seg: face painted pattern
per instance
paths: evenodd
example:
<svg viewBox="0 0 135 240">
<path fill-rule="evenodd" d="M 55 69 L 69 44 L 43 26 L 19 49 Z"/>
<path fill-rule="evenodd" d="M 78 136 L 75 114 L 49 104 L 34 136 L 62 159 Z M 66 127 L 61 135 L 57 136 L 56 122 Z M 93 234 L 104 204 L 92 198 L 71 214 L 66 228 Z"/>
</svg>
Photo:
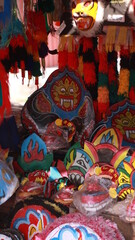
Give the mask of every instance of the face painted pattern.
<svg viewBox="0 0 135 240">
<path fill-rule="evenodd" d="M 76 185 L 80 185 L 84 182 L 84 178 L 86 173 L 89 169 L 91 164 L 91 160 L 89 155 L 84 151 L 81 149 L 77 149 L 76 152 L 76 156 L 73 163 L 70 167 L 68 171 L 68 176 L 70 181 Z"/>
<path fill-rule="evenodd" d="M 35 160 L 37 161 L 41 161 L 45 158 L 44 157 L 47 153 L 47 149 L 45 144 L 41 138 L 37 135 L 34 133 L 32 134 L 27 138 L 24 141 L 21 148 L 21 156 L 25 159 L 23 160 L 27 163 L 30 163 Z"/>
<path fill-rule="evenodd" d="M 17 212 L 12 220 L 11 224 L 11 228 L 15 228 L 19 230 L 20 232 L 24 234 L 25 240 L 31 240 L 37 232 L 41 232 L 46 226 L 48 224 L 53 221 L 56 217 L 53 215 L 47 210 L 42 207 L 43 206 L 29 205 L 31 206 L 27 206 L 21 209 Z"/>
<path fill-rule="evenodd" d="M 61 118 L 64 131 L 66 127 L 70 128 L 69 133 L 69 138 L 65 141 L 71 141 L 74 135 L 73 142 L 82 141 L 83 143 L 83 139 L 88 139 L 94 127 L 95 121 L 95 115 L 92 102 L 92 99 L 89 92 L 85 88 L 84 83 L 78 73 L 66 67 L 54 71 L 49 77 L 46 82 L 44 86 L 33 93 L 29 98 L 22 110 L 22 117 L 21 119 L 24 127 L 31 133 L 36 132 L 42 139 L 46 139 L 46 144 L 50 151 L 54 149 L 54 143 L 52 146 L 49 144 L 49 140 L 55 137 L 50 133 L 49 128 L 51 124 L 55 125 L 56 121 Z M 63 139 L 61 146 L 58 139 L 62 140 L 58 136 L 55 140 L 56 144 L 59 148 L 63 148 Z M 56 125 L 56 131 L 58 130 Z"/>
<path fill-rule="evenodd" d="M 97 11 L 98 8 L 97 1 L 89 0 L 91 1 L 85 1 L 76 0 L 78 1 L 73 1 L 72 6 L 72 13 L 73 19 L 74 19 L 79 30 L 83 31 L 84 30 L 90 30 L 93 26 L 95 22 Z"/>
<path fill-rule="evenodd" d="M 71 224 L 66 223 L 68 224 L 63 224 L 58 227 L 54 230 L 47 236 L 46 240 L 64 240 L 62 239 L 66 240 L 69 239 L 69 235 L 70 237 L 70 239 L 77 240 L 83 240 L 87 239 L 100 240 L 100 238 L 93 230 L 88 227 L 81 225 L 73 224 L 69 223 Z"/>
<path fill-rule="evenodd" d="M 118 183 L 117 192 L 118 196 L 120 199 L 124 199 L 126 198 L 128 194 L 133 194 L 134 192 L 135 186 L 134 181 L 135 183 L 135 172 L 133 166 L 125 162 L 123 162 L 124 166 L 123 168 L 119 167 L 117 170 L 119 174 Z"/>
<path fill-rule="evenodd" d="M 133 193 L 135 188 L 135 172 L 134 168 L 135 164 L 134 157 L 135 156 L 129 155 L 129 149 L 123 147 L 122 149 L 117 152 L 114 156 L 111 161 L 111 164 L 114 166 L 118 173 L 118 185 L 116 190 L 117 194 L 117 195 L 120 199 L 124 199 L 126 198 L 128 194 Z"/>
<path fill-rule="evenodd" d="M 92 176 L 85 181 L 80 191 L 76 192 L 75 196 L 74 197 L 74 203 L 77 209 L 79 210 L 86 215 L 89 216 L 96 214 L 98 212 L 106 206 L 112 202 L 112 200 L 109 195 L 109 188 L 111 187 L 112 183 L 109 179 L 104 179 L 96 176 Z"/>
<path fill-rule="evenodd" d="M 134 128 L 135 124 L 135 105 L 131 103 L 131 102 L 127 100 L 124 100 L 120 102 L 116 104 L 115 104 L 109 108 L 107 113 L 106 120 L 99 123 L 99 127 L 101 123 L 101 127 L 102 125 L 102 124 L 108 128 L 112 127 L 119 131 L 122 135 L 122 141 L 121 145 L 124 146 L 129 146 L 133 148 L 135 147 L 135 132 Z"/>
<path fill-rule="evenodd" d="M 121 112 L 121 114 L 116 115 L 112 120 L 112 125 L 115 125 L 120 131 L 123 135 L 123 138 L 124 140 L 135 144 L 135 132 L 134 128 L 135 124 L 135 111 L 130 110 L 126 110 L 126 111 Z"/>
<path fill-rule="evenodd" d="M 80 101 L 81 96 L 81 92 L 78 84 L 72 80 L 69 76 L 65 76 L 64 78 L 59 80 L 52 85 L 51 91 L 51 95 L 53 100 L 58 107 L 65 111 L 71 111 L 75 109 L 78 105 Z"/>
<path fill-rule="evenodd" d="M 48 174 L 43 170 L 37 170 L 33 172 L 28 174 L 28 177 L 29 181 L 35 182 L 39 183 L 43 185 L 45 184 L 48 178 Z"/>
<path fill-rule="evenodd" d="M 118 173 L 115 168 L 108 164 L 102 164 L 101 166 L 98 164 L 94 164 L 92 168 L 90 168 L 86 175 L 86 176 L 95 175 L 100 176 L 100 177 L 109 179 L 116 184 L 117 184 L 118 178 Z"/>
<path fill-rule="evenodd" d="M 33 172 L 33 171 L 42 169 L 45 170 L 49 170 L 49 168 L 53 160 L 53 154 L 48 154 L 47 152 L 47 148 L 45 142 L 36 134 L 34 133 L 25 139 L 21 147 L 21 156 L 22 157 L 18 158 L 18 163 L 25 172 Z"/>
</svg>

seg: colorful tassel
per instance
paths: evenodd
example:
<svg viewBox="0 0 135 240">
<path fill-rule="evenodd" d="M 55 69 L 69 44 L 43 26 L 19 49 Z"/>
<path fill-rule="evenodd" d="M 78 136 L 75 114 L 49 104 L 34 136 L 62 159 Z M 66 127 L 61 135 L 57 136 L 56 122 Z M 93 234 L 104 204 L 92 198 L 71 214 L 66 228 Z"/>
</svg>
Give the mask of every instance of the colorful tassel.
<svg viewBox="0 0 135 240">
<path fill-rule="evenodd" d="M 58 54 L 58 64 L 59 68 L 64 67 L 68 65 L 68 58 L 67 43 L 67 38 L 65 36 L 61 36 L 59 39 Z"/>
<path fill-rule="evenodd" d="M 9 48 L 7 47 L 3 48 L 0 48 L 0 59 L 7 73 L 9 73 L 9 71 L 11 67 L 11 62 L 9 56 Z"/>
<path fill-rule="evenodd" d="M 124 97 L 122 98 L 126 98 L 128 97 L 129 87 L 129 79 L 130 73 L 128 69 L 121 69 L 120 71 L 119 78 L 119 82 L 118 95 L 122 95 Z"/>
<path fill-rule="evenodd" d="M 61 51 L 59 51 L 58 56 L 58 64 L 59 68 L 64 67 L 68 65 L 68 52 L 65 50 Z"/>
<path fill-rule="evenodd" d="M 0 124 L 1 124 L 5 116 L 8 117 L 11 115 L 11 105 L 10 101 L 9 88 L 9 83 L 8 74 L 7 74 L 5 69 L 1 62 L 0 63 L 0 87 L 1 85 L 0 92 L 0 99 L 1 97 L 0 102 Z"/>
<path fill-rule="evenodd" d="M 109 93 L 110 105 L 112 105 L 116 103 L 117 103 L 118 99 L 117 95 L 118 87 L 118 79 L 117 62 L 117 52 L 115 51 L 111 51 L 113 52 L 108 52 L 108 73 L 109 89 Z"/>
<path fill-rule="evenodd" d="M 109 51 L 111 52 L 114 48 L 115 43 L 116 39 L 116 26 L 108 26 L 107 28 L 107 32 L 105 46 L 106 52 L 110 52 Z"/>
<path fill-rule="evenodd" d="M 121 48 L 120 55 L 120 69 L 119 80 L 118 95 L 119 101 L 125 98 L 128 98 L 129 92 L 129 78 L 130 74 L 129 69 L 129 50 L 127 49 Z"/>
<path fill-rule="evenodd" d="M 85 85 L 90 87 L 91 85 L 95 85 L 97 80 L 96 77 L 95 65 L 92 61 L 92 63 L 87 62 L 83 64 L 83 68 L 84 78 Z"/>
<path fill-rule="evenodd" d="M 96 64 L 95 55 L 96 57 L 95 50 L 97 48 L 94 48 L 94 38 L 88 38 L 84 37 L 82 40 L 82 50 L 83 62 L 83 66 L 84 80 L 86 87 L 90 89 L 92 87 L 90 86 L 96 85 L 97 80 L 96 69 Z"/>
<path fill-rule="evenodd" d="M 110 104 L 109 97 L 109 92 L 108 75 L 108 64 L 107 51 L 106 53 L 105 48 L 103 48 L 101 53 L 100 51 L 99 54 L 99 65 L 98 82 L 98 109 L 99 115 L 98 113 L 99 120 L 100 120 L 105 117 L 105 114 L 107 110 L 108 109 Z"/>
<path fill-rule="evenodd" d="M 121 46 L 125 46 L 126 48 L 127 40 L 128 27 L 121 26 L 120 28 L 119 26 L 119 31 L 117 40 L 115 45 L 115 49 L 117 52 L 121 50 Z"/>
<path fill-rule="evenodd" d="M 71 69 L 76 70 L 78 67 L 78 59 L 77 54 L 74 50 L 73 52 L 68 52 L 68 64 L 69 68 L 73 68 Z"/>
<path fill-rule="evenodd" d="M 81 77 L 83 77 L 83 57 L 81 55 L 78 60 L 78 71 Z"/>
<path fill-rule="evenodd" d="M 69 36 L 67 39 L 68 56 L 68 66 L 74 70 L 76 70 L 78 67 L 78 49 L 77 45 L 73 36 Z"/>
</svg>

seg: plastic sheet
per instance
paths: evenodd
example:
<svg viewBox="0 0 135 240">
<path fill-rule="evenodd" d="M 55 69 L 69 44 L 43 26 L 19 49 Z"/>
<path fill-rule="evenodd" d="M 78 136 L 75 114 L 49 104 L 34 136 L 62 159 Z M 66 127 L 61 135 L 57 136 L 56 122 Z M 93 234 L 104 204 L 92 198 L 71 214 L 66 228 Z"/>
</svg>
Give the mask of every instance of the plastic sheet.
<svg viewBox="0 0 135 240">
<path fill-rule="evenodd" d="M 15 192 L 19 185 L 19 183 L 18 179 L 15 174 L 13 170 L 14 169 L 11 169 L 5 161 L 0 160 L 0 205 L 2 204 L 10 198 Z"/>
<path fill-rule="evenodd" d="M 73 202 L 75 206 L 79 211 L 87 216 L 95 215 L 101 213 L 101 212 L 104 208 L 108 206 L 112 203 L 112 199 L 109 194 L 109 190 L 112 185 L 112 183 L 109 179 L 105 179 L 95 176 L 91 176 L 93 177 L 87 178 L 82 186 L 79 191 L 75 192 L 73 198 Z"/>
</svg>

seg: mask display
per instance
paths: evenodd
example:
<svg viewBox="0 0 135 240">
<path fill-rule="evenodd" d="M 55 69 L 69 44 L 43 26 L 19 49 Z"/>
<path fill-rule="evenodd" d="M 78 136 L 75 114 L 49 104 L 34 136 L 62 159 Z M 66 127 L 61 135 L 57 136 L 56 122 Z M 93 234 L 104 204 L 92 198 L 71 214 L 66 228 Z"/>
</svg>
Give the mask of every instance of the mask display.
<svg viewBox="0 0 135 240">
<path fill-rule="evenodd" d="M 24 236 L 25 240 L 31 240 L 37 232 L 42 232 L 49 223 L 53 222 L 56 218 L 61 216 L 67 213 L 67 208 L 62 206 L 55 203 L 54 201 L 45 199 L 46 198 L 42 197 L 41 197 L 36 196 L 32 198 L 32 197 L 26 200 L 20 204 L 20 202 L 17 203 L 14 208 L 10 216 L 10 228 L 14 228 L 20 231 Z"/>
<path fill-rule="evenodd" d="M 129 154 L 130 150 L 129 147 L 124 147 L 116 153 L 111 161 L 111 166 L 112 164 L 117 171 L 119 176 L 118 177 L 118 185 L 116 191 L 118 197 L 123 200 L 124 199 L 128 196 L 127 195 L 131 193 L 131 194 L 134 193 L 135 185 L 135 174 L 134 165 L 135 167 L 134 154 L 133 156 Z"/>
<path fill-rule="evenodd" d="M 133 104 L 128 100 L 124 100 L 120 102 L 115 104 L 111 107 L 109 109 L 106 115 L 106 119 L 101 121 L 98 125 L 100 126 L 113 127 L 117 129 L 121 132 L 123 138 L 122 142 L 122 146 L 126 146 L 135 147 L 135 139 L 134 130 L 135 112 L 135 105 Z"/>
<path fill-rule="evenodd" d="M 102 216 L 98 216 L 94 217 L 93 216 L 89 217 L 89 218 L 80 213 L 72 213 L 62 217 L 61 217 L 52 223 L 54 224 L 49 224 L 45 230 L 41 233 L 35 235 L 35 240 L 39 240 L 38 239 L 42 240 L 46 239 L 47 240 L 60 240 L 65 239 L 63 240 L 68 240 L 69 238 L 73 240 L 85 240 L 92 239 L 96 240 L 105 239 L 111 240 L 115 239 L 122 240 L 123 238 L 122 234 L 119 231 L 116 224 L 115 224 L 109 220 L 105 220 Z"/>
<path fill-rule="evenodd" d="M 75 125 L 76 129 L 74 136 L 74 141 L 79 141 L 83 142 L 84 140 L 88 138 L 93 129 L 95 121 L 95 117 L 92 100 L 90 94 L 85 88 L 82 80 L 78 74 L 72 70 L 67 68 L 60 68 L 62 69 L 55 70 L 49 77 L 44 86 L 32 94 L 27 101 L 24 106 L 22 110 L 22 122 L 25 128 L 30 132 L 35 132 L 41 137 L 45 135 L 49 126 L 49 124 L 60 118 L 63 120 L 67 119 Z M 73 125 L 70 123 L 71 127 Z"/>
</svg>

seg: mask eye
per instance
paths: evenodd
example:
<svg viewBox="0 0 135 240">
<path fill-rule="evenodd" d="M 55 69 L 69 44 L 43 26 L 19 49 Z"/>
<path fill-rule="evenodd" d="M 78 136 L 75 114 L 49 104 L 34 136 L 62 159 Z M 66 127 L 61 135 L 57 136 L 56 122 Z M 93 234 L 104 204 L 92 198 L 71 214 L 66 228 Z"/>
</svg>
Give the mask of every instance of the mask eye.
<svg viewBox="0 0 135 240">
<path fill-rule="evenodd" d="M 85 165 L 83 160 L 78 160 L 77 163 L 84 168 L 87 169 L 86 165 Z"/>
<path fill-rule="evenodd" d="M 5 183 L 6 181 L 7 184 L 11 184 L 13 180 L 13 178 L 14 177 L 10 176 L 10 174 L 9 174 L 4 170 L 6 169 L 2 169 L 2 177 Z"/>
<path fill-rule="evenodd" d="M 65 88 L 61 88 L 61 92 L 64 93 L 65 93 Z"/>
<path fill-rule="evenodd" d="M 84 4 L 85 7 L 89 7 L 93 2 L 94 1 L 86 1 Z"/>
</svg>

